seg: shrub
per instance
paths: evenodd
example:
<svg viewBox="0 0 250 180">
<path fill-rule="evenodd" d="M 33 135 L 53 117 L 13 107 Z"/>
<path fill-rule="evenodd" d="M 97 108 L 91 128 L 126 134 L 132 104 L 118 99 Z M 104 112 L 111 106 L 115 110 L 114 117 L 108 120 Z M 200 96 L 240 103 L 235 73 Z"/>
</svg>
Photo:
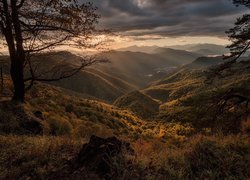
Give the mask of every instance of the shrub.
<svg viewBox="0 0 250 180">
<path fill-rule="evenodd" d="M 72 131 L 72 126 L 68 121 L 68 120 L 62 117 L 50 117 L 48 120 L 48 122 L 50 129 L 51 134 L 56 135 L 70 135 Z"/>
</svg>

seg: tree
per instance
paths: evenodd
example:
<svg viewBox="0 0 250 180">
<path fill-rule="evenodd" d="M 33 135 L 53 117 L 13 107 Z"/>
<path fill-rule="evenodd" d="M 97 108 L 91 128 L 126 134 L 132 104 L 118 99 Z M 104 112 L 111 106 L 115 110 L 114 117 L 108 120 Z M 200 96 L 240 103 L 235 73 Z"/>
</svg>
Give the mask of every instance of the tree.
<svg viewBox="0 0 250 180">
<path fill-rule="evenodd" d="M 227 31 L 226 32 L 228 35 L 229 39 L 232 43 L 228 46 L 226 47 L 230 49 L 230 55 L 224 56 L 225 62 L 218 66 L 210 68 L 211 71 L 208 74 L 208 76 L 207 83 L 211 83 L 214 79 L 216 77 L 221 77 L 221 73 L 226 69 L 230 68 L 234 63 L 236 63 L 239 58 L 249 50 L 250 50 L 250 14 L 244 14 L 243 16 L 238 18 L 235 24 L 235 26 Z M 233 3 L 237 6 L 238 6 L 242 5 L 248 7 L 246 8 L 250 8 L 250 0 L 233 0 Z"/>
<path fill-rule="evenodd" d="M 236 63 L 239 58 L 250 49 L 250 14 L 245 14 L 236 20 L 235 26 L 226 32 L 229 38 L 232 42 L 231 45 L 227 46 L 230 50 L 230 55 L 225 57 L 226 61 L 218 66 L 212 68 L 208 73 L 208 77 L 206 80 L 207 83 L 212 84 L 216 76 L 217 77 L 222 77 L 222 71 L 230 69 L 231 66 Z M 249 114 L 249 104 L 250 100 L 248 96 L 247 96 L 236 88 L 231 88 L 220 97 L 218 95 L 215 99 L 213 106 L 217 107 L 217 109 L 213 119 L 216 120 L 219 115 L 233 108 L 239 107 L 245 104 L 245 111 L 237 117 L 236 122 L 241 122 L 238 120 L 244 117 L 244 116 Z M 233 0 L 233 3 L 237 6 L 243 5 L 250 9 L 250 0 Z M 232 72 L 235 73 L 237 72 Z"/>
<path fill-rule="evenodd" d="M 50 79 L 40 79 L 35 74 L 30 61 L 35 54 L 47 51 L 59 46 L 69 46 L 81 48 L 95 48 L 100 43 L 92 41 L 92 37 L 104 32 L 96 30 L 96 25 L 100 16 L 96 13 L 96 9 L 92 3 L 82 3 L 78 0 L 0 0 L 0 24 L 2 37 L 8 48 L 10 59 L 10 73 L 14 88 L 13 101 L 24 102 L 25 90 L 25 85 L 29 82 L 28 88 L 32 86 L 34 81 L 47 81 L 58 80 L 69 77 L 75 74 L 83 68 L 97 62 L 98 60 L 91 58 L 82 58 L 81 66 L 61 73 L 58 77 Z M 24 77 L 24 68 L 29 68 L 29 77 Z"/>
<path fill-rule="evenodd" d="M 229 57 L 228 55 L 228 58 L 233 58 L 232 62 L 236 62 L 238 58 L 244 54 L 244 53 L 250 49 L 250 14 L 246 14 L 239 18 L 238 18 L 235 24 L 235 27 L 231 28 L 230 30 L 226 32 L 228 34 L 229 38 L 232 42 L 232 44 L 226 47 L 229 48 L 231 53 Z M 235 0 L 233 1 L 236 6 L 243 5 L 247 7 L 248 8 L 250 8 L 250 0 Z"/>
</svg>

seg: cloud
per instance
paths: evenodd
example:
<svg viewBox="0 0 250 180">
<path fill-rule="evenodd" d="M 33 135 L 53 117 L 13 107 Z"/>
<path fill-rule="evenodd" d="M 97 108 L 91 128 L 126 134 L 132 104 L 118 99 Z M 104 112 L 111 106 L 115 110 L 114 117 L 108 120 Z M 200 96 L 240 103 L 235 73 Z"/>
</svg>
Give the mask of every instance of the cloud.
<svg viewBox="0 0 250 180">
<path fill-rule="evenodd" d="M 215 36 L 223 36 L 225 31 L 232 26 L 236 18 L 242 14 L 247 12 L 247 9 L 243 7 L 236 7 L 233 5 L 231 0 L 91 0 L 97 6 L 102 17 L 100 21 L 100 25 L 106 28 L 108 28 L 116 32 L 131 36 L 141 36 L 150 35 L 171 36 L 204 35 Z"/>
</svg>

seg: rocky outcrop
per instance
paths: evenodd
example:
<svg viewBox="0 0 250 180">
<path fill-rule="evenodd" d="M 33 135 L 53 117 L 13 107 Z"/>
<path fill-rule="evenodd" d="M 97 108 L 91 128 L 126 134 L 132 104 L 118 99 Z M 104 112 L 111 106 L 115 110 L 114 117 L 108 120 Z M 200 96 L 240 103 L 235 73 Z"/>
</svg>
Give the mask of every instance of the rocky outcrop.
<svg viewBox="0 0 250 180">
<path fill-rule="evenodd" d="M 111 176 L 116 171 L 114 165 L 113 167 L 113 162 L 114 158 L 119 161 L 123 161 L 122 156 L 122 150 L 123 148 L 127 150 L 128 151 L 132 152 L 134 151 L 130 148 L 130 144 L 121 141 L 115 137 L 111 137 L 106 139 L 95 136 L 91 136 L 89 143 L 83 145 L 83 146 L 78 156 L 76 161 L 79 166 L 83 166 L 89 170 L 93 171 L 99 175 L 101 177 L 102 177 L 106 178 Z"/>
</svg>

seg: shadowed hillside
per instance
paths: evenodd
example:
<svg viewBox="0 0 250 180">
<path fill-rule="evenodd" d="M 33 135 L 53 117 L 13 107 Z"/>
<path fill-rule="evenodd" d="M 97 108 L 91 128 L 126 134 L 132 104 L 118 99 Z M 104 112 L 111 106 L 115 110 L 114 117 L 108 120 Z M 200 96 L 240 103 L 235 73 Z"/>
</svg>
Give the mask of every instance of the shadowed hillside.
<svg viewBox="0 0 250 180">
<path fill-rule="evenodd" d="M 91 96 L 109 102 L 113 102 L 115 99 L 124 94 L 132 91 L 136 89 L 137 87 L 128 83 L 125 81 L 109 74 L 96 69 L 87 68 L 82 70 L 75 75 L 69 78 L 60 80 L 61 81 L 48 82 L 48 83 L 73 91 Z M 41 54 L 34 57 L 32 63 L 35 68 L 37 76 L 38 74 L 40 78 L 45 78 L 43 79 L 57 77 L 60 73 L 64 71 L 68 71 L 76 67 L 78 67 L 80 62 L 81 62 L 81 58 L 71 53 L 62 51 L 64 52 L 49 53 L 45 54 Z M 9 66 L 5 66 L 5 73 L 8 74 Z M 6 56 L 1 58 L 4 62 L 4 59 L 8 60 Z"/>
</svg>

